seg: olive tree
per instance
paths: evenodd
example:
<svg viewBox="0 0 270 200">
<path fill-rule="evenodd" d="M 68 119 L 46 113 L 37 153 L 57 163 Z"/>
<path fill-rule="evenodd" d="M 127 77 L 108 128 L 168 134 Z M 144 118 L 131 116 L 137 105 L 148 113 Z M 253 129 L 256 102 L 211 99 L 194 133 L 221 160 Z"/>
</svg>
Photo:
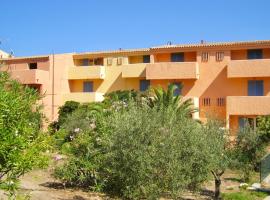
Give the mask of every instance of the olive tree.
<svg viewBox="0 0 270 200">
<path fill-rule="evenodd" d="M 208 149 L 204 152 L 208 152 L 209 171 L 213 176 L 214 177 L 215 185 L 215 191 L 214 198 L 216 199 L 220 199 L 221 192 L 220 191 L 221 184 L 222 182 L 221 177 L 224 173 L 226 169 L 230 167 L 231 161 L 231 150 L 229 142 L 227 135 L 227 132 L 223 127 L 221 122 L 216 120 L 210 120 L 204 125 L 202 125 L 202 129 L 207 139 L 205 142 L 207 143 L 207 147 Z"/>
<path fill-rule="evenodd" d="M 108 186 L 117 193 L 122 195 L 127 198 L 136 199 L 144 198 L 155 199 L 165 194 L 176 197 L 186 190 L 196 190 L 208 177 L 209 164 L 208 159 L 208 151 L 206 134 L 201 131 L 201 125 L 189 118 L 177 114 L 174 109 L 168 109 L 161 113 L 159 109 L 152 108 L 145 106 L 140 107 L 132 105 L 127 108 L 112 114 L 107 121 L 108 130 L 110 131 L 110 139 L 108 143 L 109 147 L 106 163 L 108 170 Z"/>
<path fill-rule="evenodd" d="M 40 106 L 36 103 L 40 96 L 33 89 L 22 86 L 17 82 L 9 79 L 9 74 L 0 71 L 0 150 L 0 187 L 5 188 L 13 192 L 16 188 L 19 177 L 37 165 L 44 164 L 44 160 L 40 155 L 41 150 L 46 146 L 46 142 L 43 140 L 43 136 L 40 133 L 42 115 L 40 111 Z"/>
</svg>

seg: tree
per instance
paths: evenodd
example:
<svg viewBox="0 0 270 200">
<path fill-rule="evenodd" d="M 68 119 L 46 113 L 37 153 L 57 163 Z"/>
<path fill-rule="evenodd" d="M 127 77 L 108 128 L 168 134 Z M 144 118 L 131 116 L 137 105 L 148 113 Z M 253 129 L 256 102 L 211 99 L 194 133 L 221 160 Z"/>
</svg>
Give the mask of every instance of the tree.
<svg viewBox="0 0 270 200">
<path fill-rule="evenodd" d="M 162 112 L 159 109 L 146 106 L 139 107 L 131 104 L 127 109 L 112 114 L 107 121 L 108 130 L 110 131 L 109 138 L 109 146 L 106 164 L 109 168 L 107 177 L 109 189 L 130 199 L 139 199 L 144 198 L 151 199 L 155 199 L 165 194 L 170 196 L 177 197 L 185 190 L 196 190 L 207 179 L 209 166 L 208 157 L 208 147 L 206 135 L 201 132 L 201 125 L 190 119 L 178 114 L 174 109 L 167 109 Z"/>
<path fill-rule="evenodd" d="M 162 110 L 170 108 L 176 110 L 179 114 L 190 117 L 193 113 L 197 111 L 197 109 L 192 107 L 193 105 L 192 101 L 191 99 L 185 100 L 182 99 L 184 98 L 180 95 L 174 95 L 176 88 L 177 90 L 177 86 L 173 84 L 170 84 L 166 90 L 161 87 L 155 88 L 152 89 L 154 94 L 154 97 L 149 96 L 148 100 L 148 104 L 151 108 L 156 107 L 160 110 Z M 181 84 L 179 89 L 183 88 Z"/>
<path fill-rule="evenodd" d="M 220 190 L 221 182 L 221 177 L 224 173 L 227 168 L 230 167 L 231 159 L 230 153 L 231 149 L 230 150 L 229 142 L 226 136 L 227 134 L 225 130 L 226 129 L 220 128 L 222 127 L 222 123 L 218 121 L 214 120 L 209 120 L 206 124 L 202 126 L 203 131 L 207 138 L 207 148 L 209 148 L 205 151 L 208 152 L 209 171 L 210 171 L 214 178 L 215 182 L 215 193 L 214 198 L 217 200 L 221 198 L 220 196 L 221 194 Z"/>
<path fill-rule="evenodd" d="M 257 169 L 258 169 L 260 161 L 265 154 L 266 152 L 266 146 L 267 144 L 264 139 L 265 134 L 262 134 L 261 131 L 255 130 L 248 126 L 245 127 L 245 128 L 240 129 L 237 136 L 236 142 L 233 153 L 234 159 L 233 167 L 234 167 L 241 170 L 243 174 L 244 181 L 249 181 L 250 175 L 251 172 Z"/>
<path fill-rule="evenodd" d="M 260 135 L 260 136 L 262 140 L 262 142 L 266 142 L 265 143 L 269 142 L 270 138 L 270 116 L 261 116 L 257 118 L 257 130 Z"/>
<path fill-rule="evenodd" d="M 36 166 L 44 163 L 44 157 L 40 154 L 46 146 L 46 142 L 43 135 L 41 134 L 40 129 L 42 121 L 42 115 L 40 111 L 40 107 L 36 101 L 40 98 L 36 91 L 28 87 L 24 87 L 17 82 L 9 79 L 9 74 L 2 72 L 0 74 L 0 151 L 0 186 L 14 192 L 16 188 L 19 177 Z"/>
</svg>

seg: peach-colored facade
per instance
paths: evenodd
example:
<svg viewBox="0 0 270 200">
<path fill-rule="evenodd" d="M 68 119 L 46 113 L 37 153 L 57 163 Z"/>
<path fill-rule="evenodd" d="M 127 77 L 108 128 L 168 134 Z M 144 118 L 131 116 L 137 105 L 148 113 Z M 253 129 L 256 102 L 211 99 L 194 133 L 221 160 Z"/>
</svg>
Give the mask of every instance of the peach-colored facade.
<svg viewBox="0 0 270 200">
<path fill-rule="evenodd" d="M 46 115 L 50 121 L 57 118 L 58 107 L 68 100 L 74 100 L 82 102 L 99 101 L 103 100 L 103 94 L 117 90 L 142 89 L 142 82 L 154 87 L 159 85 L 165 88 L 171 83 L 182 83 L 184 86 L 181 93 L 185 98 L 192 98 L 195 105 L 200 111 L 193 116 L 204 121 L 211 117 L 215 117 L 225 120 L 229 129 L 238 129 L 240 118 L 247 118 L 270 114 L 270 40 L 266 41 L 233 42 L 223 43 L 211 43 L 180 45 L 168 45 L 141 49 L 62 54 L 43 56 L 1 59 L 6 63 L 2 70 L 8 70 L 13 78 L 17 79 L 23 83 L 37 87 L 45 96 L 43 100 Z M 259 96 L 250 96 L 250 84 L 255 81 L 261 87 Z M 30 69 L 30 63 L 36 63 L 36 69 Z"/>
</svg>

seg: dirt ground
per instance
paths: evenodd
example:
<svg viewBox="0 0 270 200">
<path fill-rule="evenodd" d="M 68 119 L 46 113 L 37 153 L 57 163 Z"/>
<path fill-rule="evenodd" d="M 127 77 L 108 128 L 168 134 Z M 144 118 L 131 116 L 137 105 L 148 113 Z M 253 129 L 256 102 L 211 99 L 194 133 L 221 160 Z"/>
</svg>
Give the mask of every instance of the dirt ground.
<svg viewBox="0 0 270 200">
<path fill-rule="evenodd" d="M 19 199 L 44 200 L 94 200 L 113 199 L 103 194 L 81 191 L 83 190 L 64 188 L 63 184 L 54 179 L 51 175 L 53 169 L 46 169 L 44 170 L 35 170 L 26 174 L 21 178 L 21 182 L 20 189 L 18 192 Z M 239 191 L 240 180 L 236 178 L 237 174 L 232 172 L 228 172 L 223 175 L 222 188 L 222 192 L 234 192 Z M 201 194 L 193 195 L 195 194 L 186 194 L 184 197 L 185 200 L 199 199 L 203 200 L 210 199 L 213 194 L 214 188 L 214 183 L 215 182 L 211 181 L 206 184 L 205 188 Z M 0 199 L 7 199 L 7 198 L 3 191 L 0 191 Z"/>
<path fill-rule="evenodd" d="M 63 184 L 54 179 L 51 175 L 53 169 L 47 169 L 45 170 L 35 170 L 28 173 L 21 177 L 21 183 L 20 188 L 18 192 L 18 196 L 22 199 L 27 198 L 25 199 L 38 200 L 94 200 L 109 199 L 104 195 L 96 193 L 86 192 L 80 190 L 76 190 L 64 188 Z M 8 199 L 2 190 L 0 193 L 0 199 Z"/>
</svg>

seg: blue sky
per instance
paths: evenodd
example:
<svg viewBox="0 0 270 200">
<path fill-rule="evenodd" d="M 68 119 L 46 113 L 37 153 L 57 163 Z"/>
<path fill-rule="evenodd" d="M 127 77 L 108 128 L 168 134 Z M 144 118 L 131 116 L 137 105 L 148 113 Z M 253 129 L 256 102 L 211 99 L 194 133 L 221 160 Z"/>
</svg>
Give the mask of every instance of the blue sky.
<svg viewBox="0 0 270 200">
<path fill-rule="evenodd" d="M 55 53 L 77 52 L 115 49 L 122 48 L 141 48 L 165 44 L 169 41 L 173 43 L 197 43 L 202 39 L 209 42 L 218 41 L 233 41 L 270 39 L 270 0 L 165 0 L 8 0 L 0 2 L 0 39 L 2 42 L 1 48 L 7 51 L 13 50 L 16 56 L 37 55 Z"/>
</svg>

